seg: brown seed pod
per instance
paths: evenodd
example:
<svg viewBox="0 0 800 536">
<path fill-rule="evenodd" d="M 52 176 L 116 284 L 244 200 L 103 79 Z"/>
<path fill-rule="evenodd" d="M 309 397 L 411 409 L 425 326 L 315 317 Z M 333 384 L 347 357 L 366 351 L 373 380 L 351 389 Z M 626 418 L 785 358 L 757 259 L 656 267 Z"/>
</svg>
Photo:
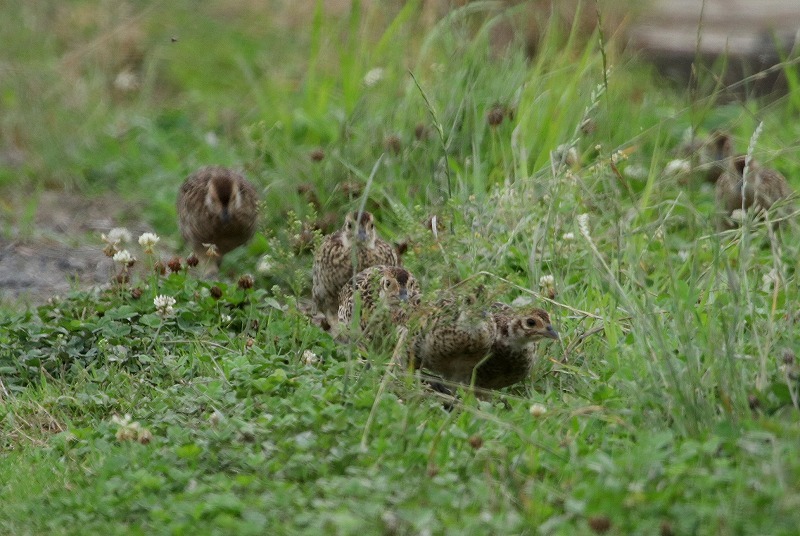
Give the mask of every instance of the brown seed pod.
<svg viewBox="0 0 800 536">
<path fill-rule="evenodd" d="M 239 279 L 237 283 L 238 287 L 244 290 L 251 289 L 254 285 L 255 282 L 253 276 L 249 274 L 243 274 Z"/>
</svg>

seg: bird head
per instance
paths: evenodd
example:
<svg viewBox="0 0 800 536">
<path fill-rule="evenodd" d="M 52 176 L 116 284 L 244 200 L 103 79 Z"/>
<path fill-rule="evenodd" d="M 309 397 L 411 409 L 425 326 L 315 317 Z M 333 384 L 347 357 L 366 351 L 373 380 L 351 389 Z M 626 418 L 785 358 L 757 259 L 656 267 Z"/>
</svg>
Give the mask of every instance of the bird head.
<svg viewBox="0 0 800 536">
<path fill-rule="evenodd" d="M 238 182 L 235 177 L 225 174 L 226 175 L 215 174 L 209 182 L 205 203 L 209 211 L 217 215 L 222 223 L 226 224 L 230 221 L 232 214 L 240 208 L 241 202 Z"/>
<path fill-rule="evenodd" d="M 541 309 L 533 309 L 526 312 L 514 315 L 509 323 L 509 330 L 508 337 L 513 345 L 523 345 L 545 338 L 560 340 L 559 334 L 552 326 L 548 313 Z"/>
<path fill-rule="evenodd" d="M 412 274 L 403 268 L 397 267 L 391 267 L 384 271 L 380 284 L 382 297 L 391 301 L 407 302 L 417 306 L 419 300 L 419 289 L 416 280 Z"/>
<path fill-rule="evenodd" d="M 345 233 L 348 237 L 353 237 L 358 243 L 363 243 L 368 247 L 374 247 L 376 238 L 376 234 L 373 215 L 368 211 L 357 212 L 348 213 L 346 217 L 344 229 Z"/>
</svg>

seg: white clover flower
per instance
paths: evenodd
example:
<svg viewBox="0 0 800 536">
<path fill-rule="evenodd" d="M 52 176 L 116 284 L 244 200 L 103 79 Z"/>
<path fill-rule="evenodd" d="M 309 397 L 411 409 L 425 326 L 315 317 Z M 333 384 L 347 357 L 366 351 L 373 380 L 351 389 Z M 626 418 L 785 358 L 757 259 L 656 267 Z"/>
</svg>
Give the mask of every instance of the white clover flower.
<svg viewBox="0 0 800 536">
<path fill-rule="evenodd" d="M 542 416 L 547 413 L 547 408 L 543 404 L 535 403 L 530 406 L 529 411 L 532 416 L 537 418 Z"/>
<path fill-rule="evenodd" d="M 154 300 L 154 305 L 158 314 L 162 316 L 167 316 L 173 313 L 174 311 L 173 307 L 176 303 L 176 301 L 173 297 L 164 295 L 158 295 Z"/>
<path fill-rule="evenodd" d="M 565 241 L 573 241 L 575 237 L 573 232 L 567 232 L 562 235 L 562 240 Z"/>
<path fill-rule="evenodd" d="M 131 233 L 127 229 L 123 227 L 114 228 L 109 231 L 108 235 L 102 234 L 101 239 L 105 242 L 114 245 L 121 243 L 126 243 L 131 241 L 132 237 Z"/>
<path fill-rule="evenodd" d="M 114 424 L 118 426 L 128 426 L 131 422 L 132 418 L 130 414 L 126 414 L 122 417 L 116 414 L 112 416 L 111 421 Z"/>
<path fill-rule="evenodd" d="M 366 73 L 363 79 L 363 84 L 367 87 L 372 87 L 382 80 L 384 77 L 385 72 L 383 68 L 378 67 L 370 70 Z"/>
<path fill-rule="evenodd" d="M 112 416 L 111 422 L 118 427 L 115 436 L 118 441 L 137 441 L 142 444 L 148 444 L 153 438 L 152 433 L 147 429 L 141 426 L 139 422 L 132 421 L 130 414 L 125 414 L 122 418 L 117 415 Z"/>
<path fill-rule="evenodd" d="M 319 362 L 319 356 L 310 350 L 305 350 L 302 356 L 304 363 L 308 365 L 312 365 Z"/>
<path fill-rule="evenodd" d="M 580 233 L 588 240 L 591 241 L 591 237 L 589 229 L 589 217 L 588 213 L 584 213 L 577 216 L 577 220 Z"/>
<path fill-rule="evenodd" d="M 138 242 L 143 248 L 144 252 L 148 254 L 152 254 L 154 246 L 160 241 L 160 237 L 154 233 L 146 232 L 139 236 Z"/>
<path fill-rule="evenodd" d="M 118 73 L 113 82 L 114 88 L 122 92 L 130 92 L 139 88 L 139 81 L 137 75 L 133 72 L 127 69 L 125 69 Z"/>
<path fill-rule="evenodd" d="M 126 250 L 122 250 L 115 253 L 112 258 L 114 262 L 118 263 L 122 265 L 126 266 L 135 260 L 133 256 Z"/>
<path fill-rule="evenodd" d="M 649 174 L 649 170 L 644 166 L 640 164 L 630 164 L 623 170 L 623 174 L 628 177 L 633 179 L 642 180 L 647 178 Z"/>
<path fill-rule="evenodd" d="M 270 272 L 273 266 L 273 260 L 270 255 L 265 254 L 261 258 L 256 268 L 257 272 L 264 274 Z"/>
<path fill-rule="evenodd" d="M 777 270 L 774 267 L 770 272 L 762 276 L 762 292 L 769 293 L 773 288 L 777 286 L 780 280 Z"/>
<path fill-rule="evenodd" d="M 691 164 L 688 160 L 682 159 L 673 159 L 667 163 L 664 169 L 664 175 L 674 175 L 686 173 L 690 172 L 691 168 Z"/>
<path fill-rule="evenodd" d="M 539 283 L 540 287 L 547 289 L 554 288 L 555 281 L 554 276 L 550 274 L 547 274 L 540 277 Z"/>
<path fill-rule="evenodd" d="M 623 151 L 619 150 L 619 151 L 614 152 L 611 157 L 611 159 L 612 163 L 616 164 L 620 162 L 620 161 L 624 161 L 628 159 L 628 155 Z"/>
<path fill-rule="evenodd" d="M 744 222 L 747 216 L 746 212 L 741 209 L 736 209 L 730 214 L 730 218 L 736 222 L 740 223 Z"/>
</svg>

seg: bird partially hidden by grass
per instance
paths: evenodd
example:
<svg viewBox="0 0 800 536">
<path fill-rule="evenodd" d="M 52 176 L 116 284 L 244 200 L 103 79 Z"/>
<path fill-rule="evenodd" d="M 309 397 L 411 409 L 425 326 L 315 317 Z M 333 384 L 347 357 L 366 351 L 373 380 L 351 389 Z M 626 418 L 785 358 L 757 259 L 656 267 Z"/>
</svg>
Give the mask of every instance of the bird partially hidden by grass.
<svg viewBox="0 0 800 536">
<path fill-rule="evenodd" d="M 315 252 L 312 274 L 312 297 L 317 313 L 323 314 L 331 327 L 336 326 L 338 318 L 339 296 L 340 291 L 356 274 L 369 267 L 379 265 L 395 266 L 399 265 L 398 255 L 394 247 L 377 236 L 374 218 L 370 212 L 349 212 L 341 229 L 326 237 Z"/>
<path fill-rule="evenodd" d="M 553 327 L 547 312 L 539 308 L 531 308 L 516 310 L 506 304 L 496 303 L 492 305 L 492 315 L 496 328 L 496 335 L 488 358 L 477 369 L 475 386 L 485 389 L 498 389 L 518 383 L 529 378 L 536 359 L 536 342 L 545 339 L 560 339 L 559 333 Z"/>
<path fill-rule="evenodd" d="M 489 353 L 496 336 L 496 325 L 487 306 L 480 302 L 480 296 L 459 294 L 446 294 L 437 300 L 420 308 L 420 314 L 410 325 L 409 366 L 415 369 L 421 368 L 449 382 L 467 384 L 471 381 L 473 370 Z"/>
<path fill-rule="evenodd" d="M 357 316 L 361 334 L 368 342 L 377 339 L 392 340 L 396 327 L 404 325 L 410 311 L 420 303 L 420 290 L 416 278 L 405 268 L 396 266 L 376 265 L 359 272 L 353 280 L 342 288 L 339 295 L 338 319 L 340 328 L 347 329 Z"/>
<path fill-rule="evenodd" d="M 719 177 L 716 184 L 716 202 L 719 213 L 718 220 L 718 229 L 723 230 L 733 228 L 736 224 L 731 217 L 736 209 L 746 211 L 750 209 L 768 211 L 775 205 L 780 204 L 781 208 L 777 215 L 782 218 L 791 213 L 793 192 L 785 177 L 776 170 L 763 166 L 752 158 L 748 164 L 744 155 L 727 158 L 725 170 Z"/>
<path fill-rule="evenodd" d="M 421 323 L 419 330 L 412 339 L 412 362 L 415 368 L 420 367 L 449 383 L 472 385 L 481 390 L 492 390 L 510 386 L 528 378 L 536 358 L 535 343 L 543 339 L 559 339 L 559 334 L 552 326 L 548 313 L 542 309 L 532 308 L 518 310 L 501 303 L 495 303 L 488 307 L 478 306 L 463 299 L 439 304 L 439 309 Z"/>
<path fill-rule="evenodd" d="M 199 169 L 187 177 L 178 192 L 177 205 L 180 231 L 196 256 L 205 263 L 207 276 L 218 272 L 224 255 L 249 241 L 256 229 L 258 196 L 255 188 L 242 174 L 227 168 L 216 166 L 207 166 Z"/>
</svg>

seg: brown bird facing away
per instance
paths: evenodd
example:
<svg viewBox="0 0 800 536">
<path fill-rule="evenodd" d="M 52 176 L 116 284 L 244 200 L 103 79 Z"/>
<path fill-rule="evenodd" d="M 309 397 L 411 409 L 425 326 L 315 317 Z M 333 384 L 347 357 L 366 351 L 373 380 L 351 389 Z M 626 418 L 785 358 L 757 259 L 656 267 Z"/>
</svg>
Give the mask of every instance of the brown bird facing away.
<svg viewBox="0 0 800 536">
<path fill-rule="evenodd" d="M 421 314 L 418 325 L 411 327 L 410 352 L 409 360 L 412 367 L 425 369 L 446 381 L 470 385 L 474 367 L 489 354 L 496 336 L 496 325 L 488 308 L 473 296 L 459 295 L 446 295 L 435 302 Z"/>
<path fill-rule="evenodd" d="M 496 335 L 488 358 L 477 369 L 475 386 L 484 389 L 498 389 L 509 386 L 529 378 L 535 359 L 535 342 L 544 339 L 560 339 L 559 334 L 553 327 L 547 312 L 539 308 L 529 308 L 516 310 L 506 304 L 496 303 L 492 306 L 492 315 L 496 328 Z"/>
<path fill-rule="evenodd" d="M 404 268 L 396 266 L 376 265 L 359 272 L 353 280 L 342 288 L 339 295 L 338 320 L 343 327 L 347 327 L 358 311 L 361 332 L 371 340 L 376 336 L 387 335 L 389 339 L 396 326 L 405 324 L 410 310 L 420 304 L 420 291 L 416 280 L 412 274 Z"/>
<path fill-rule="evenodd" d="M 734 210 L 741 209 L 747 210 L 751 208 L 767 210 L 780 201 L 787 200 L 793 196 L 793 192 L 783 175 L 777 171 L 763 166 L 755 160 L 750 160 L 746 178 L 745 173 L 746 158 L 743 154 L 729 159 L 724 172 L 720 175 L 716 185 L 716 204 L 720 213 L 718 227 L 722 229 L 728 229 L 734 226 L 729 218 Z M 786 203 L 778 216 L 787 216 L 791 210 L 790 204 Z"/>
<path fill-rule="evenodd" d="M 335 326 L 338 318 L 339 292 L 356 274 L 367 268 L 377 265 L 398 266 L 399 262 L 397 253 L 391 245 L 378 237 L 375 227 L 373 214 L 365 211 L 348 213 L 343 228 L 325 237 L 315 253 L 312 274 L 312 298 L 318 313 L 324 314 L 331 327 Z"/>
<path fill-rule="evenodd" d="M 187 177 L 180 189 L 177 200 L 177 208 L 181 233 L 197 257 L 206 261 L 207 273 L 212 274 L 218 272 L 222 258 L 225 254 L 247 242 L 253 236 L 257 222 L 257 205 L 258 197 L 255 187 L 238 172 L 223 167 L 209 166 L 199 169 Z"/>
</svg>

